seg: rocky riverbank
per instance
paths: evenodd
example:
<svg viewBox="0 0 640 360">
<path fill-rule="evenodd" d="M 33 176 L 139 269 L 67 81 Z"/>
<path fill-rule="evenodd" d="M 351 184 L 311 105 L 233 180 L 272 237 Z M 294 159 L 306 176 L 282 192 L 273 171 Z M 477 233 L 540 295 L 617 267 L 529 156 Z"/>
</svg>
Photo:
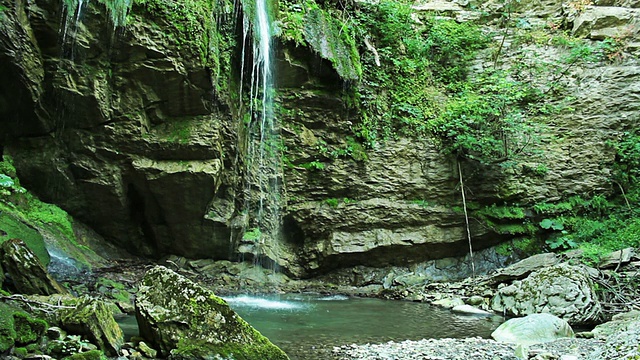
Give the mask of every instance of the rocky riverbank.
<svg viewBox="0 0 640 360">
<path fill-rule="evenodd" d="M 528 350 L 519 349 L 517 345 L 500 343 L 489 339 L 473 338 L 465 339 L 428 339 L 417 341 L 389 342 L 383 344 L 347 345 L 334 348 L 333 353 L 335 359 L 344 360 L 385 360 L 389 359 L 406 360 L 465 360 L 469 359 L 480 360 L 517 360 L 523 358 L 523 350 L 527 353 L 524 358 L 577 360 L 588 359 L 602 359 L 594 356 L 604 344 L 603 341 L 591 339 L 562 339 L 547 343 L 531 346 Z"/>
</svg>

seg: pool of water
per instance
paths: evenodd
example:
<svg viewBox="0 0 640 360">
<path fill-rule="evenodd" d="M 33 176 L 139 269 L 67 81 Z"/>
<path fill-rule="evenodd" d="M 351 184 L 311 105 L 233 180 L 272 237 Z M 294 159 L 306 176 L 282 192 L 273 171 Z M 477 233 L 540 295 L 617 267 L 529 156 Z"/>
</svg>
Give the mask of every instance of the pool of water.
<svg viewBox="0 0 640 360">
<path fill-rule="evenodd" d="M 244 319 L 281 348 L 293 359 L 330 359 L 330 352 L 333 347 L 353 343 L 380 343 L 389 341 L 416 340 L 427 338 L 459 338 L 479 336 L 487 338 L 502 322 L 504 318 L 497 316 L 476 316 L 455 314 L 441 308 L 421 303 L 340 296 L 290 295 L 224 297 L 230 305 Z"/>
<path fill-rule="evenodd" d="M 244 319 L 287 353 L 292 360 L 321 360 L 334 359 L 331 354 L 332 347 L 350 344 L 381 343 L 390 341 L 415 340 L 427 338 L 461 338 L 478 336 L 487 338 L 504 320 L 499 316 L 477 316 L 456 314 L 441 308 L 422 303 L 364 298 L 352 298 L 340 295 L 326 296 L 303 294 L 286 294 L 288 295 L 242 296 L 223 297 L 231 307 Z M 117 320 L 125 332 L 125 338 L 137 335 L 138 329 L 134 315 Z"/>
</svg>

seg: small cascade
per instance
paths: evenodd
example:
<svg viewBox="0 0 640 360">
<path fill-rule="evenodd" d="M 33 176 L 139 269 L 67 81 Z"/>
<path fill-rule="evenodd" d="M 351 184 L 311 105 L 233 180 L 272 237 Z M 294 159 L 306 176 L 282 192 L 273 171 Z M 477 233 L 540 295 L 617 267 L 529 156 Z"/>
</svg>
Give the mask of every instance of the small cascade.
<svg viewBox="0 0 640 360">
<path fill-rule="evenodd" d="M 66 1 L 63 1 L 63 7 L 60 30 L 60 44 L 63 56 L 65 58 L 72 60 L 74 56 L 73 52 L 75 43 L 76 35 L 79 26 L 81 22 L 82 16 L 85 9 L 88 4 L 89 0 L 70 0 Z"/>
<path fill-rule="evenodd" d="M 245 189 L 244 208 L 246 212 L 246 218 L 243 237 L 238 244 L 237 249 L 240 254 L 252 256 L 255 264 L 276 270 L 279 251 L 279 242 L 281 222 L 282 170 L 279 127 L 273 111 L 273 55 L 270 19 L 266 0 L 255 0 L 255 3 L 244 4 L 243 31 L 243 52 L 241 81 L 249 81 L 249 105 L 244 123 L 245 143 L 243 147 L 245 151 Z M 245 69 L 245 55 L 252 53 L 252 67 Z"/>
</svg>

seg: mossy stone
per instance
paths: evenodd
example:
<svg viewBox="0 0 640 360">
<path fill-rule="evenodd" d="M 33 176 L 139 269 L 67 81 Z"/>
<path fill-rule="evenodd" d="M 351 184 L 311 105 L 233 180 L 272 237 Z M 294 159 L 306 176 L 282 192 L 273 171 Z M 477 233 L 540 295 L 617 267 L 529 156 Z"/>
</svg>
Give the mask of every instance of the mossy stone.
<svg viewBox="0 0 640 360">
<path fill-rule="evenodd" d="M 23 222 L 10 213 L 10 209 L 1 209 L 2 213 L 0 215 L 0 227 L 4 233 L 0 237 L 0 244 L 12 238 L 18 238 L 24 241 L 26 245 L 37 257 L 44 266 L 47 266 L 50 260 L 42 235 L 37 231 Z"/>
<path fill-rule="evenodd" d="M 35 318 L 23 312 L 18 312 L 13 314 L 15 330 L 16 330 L 16 344 L 21 345 L 26 345 L 30 343 L 36 342 L 39 338 L 43 336 L 48 326 L 47 322 L 43 320 Z"/>
<path fill-rule="evenodd" d="M 221 357 L 248 360 L 258 359 L 287 360 L 287 355 L 247 323 L 231 309 L 226 302 L 207 289 L 162 266 L 156 266 L 145 274 L 136 299 L 136 313 L 141 335 L 160 351 L 161 356 L 168 356 L 172 359 L 208 359 Z"/>
<path fill-rule="evenodd" d="M 107 358 L 101 350 L 91 350 L 89 351 L 74 354 L 70 356 L 64 358 L 63 360 L 103 360 Z"/>
<path fill-rule="evenodd" d="M 28 352 L 26 348 L 22 347 L 17 347 L 19 348 L 14 348 L 13 353 L 15 356 L 21 359 L 25 358 L 27 356 Z"/>
<path fill-rule="evenodd" d="M 72 333 L 82 334 L 87 336 L 90 340 L 97 345 L 107 354 L 111 356 L 117 355 L 124 341 L 124 336 L 121 329 L 114 319 L 113 314 L 109 306 L 100 300 L 87 297 L 80 298 L 74 309 L 68 309 L 60 313 L 60 320 L 62 327 Z"/>
<path fill-rule="evenodd" d="M 16 333 L 14 327 L 14 323 L 13 314 L 14 310 L 9 306 L 3 303 L 0 303 L 0 353 L 4 352 L 10 349 L 15 343 Z"/>
<path fill-rule="evenodd" d="M 21 239 L 11 239 L 0 244 L 0 258 L 6 271 L 11 277 L 13 285 L 18 292 L 25 294 L 39 294 L 43 295 L 60 294 L 66 294 L 69 292 L 54 279 L 50 275 L 34 253 L 28 247 Z"/>
</svg>

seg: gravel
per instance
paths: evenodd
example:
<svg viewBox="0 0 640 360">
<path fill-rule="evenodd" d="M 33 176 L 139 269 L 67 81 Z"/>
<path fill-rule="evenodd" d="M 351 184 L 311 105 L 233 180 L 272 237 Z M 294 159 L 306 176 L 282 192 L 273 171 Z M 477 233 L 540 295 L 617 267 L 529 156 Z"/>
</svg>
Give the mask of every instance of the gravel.
<svg viewBox="0 0 640 360">
<path fill-rule="evenodd" d="M 382 344 L 346 345 L 333 348 L 333 358 L 341 360 L 466 360 L 470 359 L 477 360 L 516 360 L 523 359 L 516 356 L 516 351 L 522 352 L 522 349 L 516 349 L 516 345 L 500 343 L 493 340 L 478 338 L 467 338 L 463 339 L 428 339 L 417 341 L 390 342 Z M 533 345 L 526 349 L 528 356 L 523 358 L 572 360 L 595 359 L 590 355 L 602 347 L 604 343 L 598 340 L 590 339 L 575 339 L 562 339 L 543 344 Z"/>
</svg>

